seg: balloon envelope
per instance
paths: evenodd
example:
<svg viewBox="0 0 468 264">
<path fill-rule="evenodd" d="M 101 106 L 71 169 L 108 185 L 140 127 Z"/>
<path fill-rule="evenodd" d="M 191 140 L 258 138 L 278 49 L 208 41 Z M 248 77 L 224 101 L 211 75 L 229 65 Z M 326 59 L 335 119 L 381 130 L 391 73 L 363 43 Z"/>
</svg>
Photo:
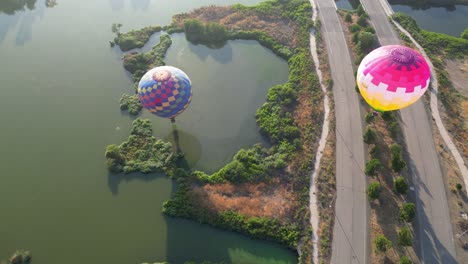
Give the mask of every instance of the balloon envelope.
<svg viewBox="0 0 468 264">
<path fill-rule="evenodd" d="M 174 118 L 185 110 L 190 103 L 192 96 L 192 91 L 191 82 L 187 75 L 184 72 L 177 68 L 169 66 L 161 66 L 149 70 L 141 79 L 138 86 L 138 94 L 140 101 L 144 107 L 157 116 L 165 118 Z"/>
<path fill-rule="evenodd" d="M 409 106 L 418 100 L 428 88 L 430 79 L 430 69 L 425 59 L 416 51 L 408 47 L 397 45 L 388 45 L 376 49 L 369 53 L 362 61 L 357 72 L 357 84 L 361 94 L 368 104 L 373 108 L 380 111 L 387 111 L 400 109 Z"/>
</svg>

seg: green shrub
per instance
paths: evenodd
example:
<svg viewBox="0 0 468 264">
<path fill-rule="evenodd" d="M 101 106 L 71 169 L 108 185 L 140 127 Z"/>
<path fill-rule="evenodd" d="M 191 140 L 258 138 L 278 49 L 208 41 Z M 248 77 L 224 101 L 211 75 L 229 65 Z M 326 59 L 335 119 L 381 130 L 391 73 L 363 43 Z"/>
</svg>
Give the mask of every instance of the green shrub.
<svg viewBox="0 0 468 264">
<path fill-rule="evenodd" d="M 347 13 L 345 17 L 345 21 L 349 23 L 353 22 L 352 21 L 352 17 L 350 13 Z"/>
<path fill-rule="evenodd" d="M 395 119 L 393 111 L 386 111 L 381 113 L 383 114 L 381 115 L 384 120 L 387 121 L 393 121 Z"/>
<path fill-rule="evenodd" d="M 373 27 L 367 26 L 369 27 L 364 28 L 364 31 L 372 34 L 375 34 L 375 29 Z"/>
<path fill-rule="evenodd" d="M 381 166 L 381 164 L 379 160 L 375 158 L 372 159 L 366 163 L 365 168 L 365 174 L 369 176 L 375 176 L 378 170 Z"/>
<path fill-rule="evenodd" d="M 456 185 L 456 189 L 459 191 L 461 191 L 463 187 L 461 183 L 457 183 Z"/>
<path fill-rule="evenodd" d="M 393 144 L 390 146 L 391 154 L 391 163 L 392 169 L 396 172 L 401 172 L 402 169 L 406 167 L 406 163 L 403 159 L 401 151 L 401 146 L 397 144 Z"/>
<path fill-rule="evenodd" d="M 394 121 L 389 125 L 389 129 L 392 137 L 395 138 L 397 137 L 399 132 L 400 132 L 400 128 L 398 122 Z"/>
<path fill-rule="evenodd" d="M 365 119 L 366 123 L 369 124 L 375 119 L 375 118 L 372 112 L 370 112 L 366 114 Z"/>
<path fill-rule="evenodd" d="M 362 5 L 360 4 L 359 4 L 356 10 L 356 13 L 360 16 L 364 15 L 366 13 Z"/>
<path fill-rule="evenodd" d="M 357 21 L 357 24 L 361 26 L 362 27 L 366 27 L 367 25 L 367 20 L 366 15 L 362 14 L 364 15 L 360 15 Z"/>
<path fill-rule="evenodd" d="M 413 262 L 406 256 L 402 256 L 400 260 L 400 264 L 413 264 Z"/>
<path fill-rule="evenodd" d="M 377 134 L 375 130 L 369 127 L 367 127 L 363 136 L 363 140 L 366 144 L 370 144 L 375 143 L 376 137 L 377 139 Z"/>
<path fill-rule="evenodd" d="M 463 32 L 461 33 L 460 37 L 464 39 L 468 40 L 468 28 L 465 28 Z"/>
<path fill-rule="evenodd" d="M 400 194 L 406 194 L 408 190 L 408 185 L 403 177 L 399 176 L 400 177 L 396 177 L 396 179 L 394 181 L 394 185 L 395 191 L 399 193 Z"/>
<path fill-rule="evenodd" d="M 120 100 L 120 109 L 123 110 L 128 110 L 129 114 L 134 115 L 138 115 L 142 109 L 144 107 L 143 106 L 140 101 L 138 95 L 133 95 L 123 94 Z"/>
<path fill-rule="evenodd" d="M 378 235 L 375 240 L 374 242 L 376 247 L 377 252 L 385 252 L 392 247 L 392 244 L 390 240 L 388 239 L 383 235 Z"/>
<path fill-rule="evenodd" d="M 380 154 L 381 150 L 379 146 L 377 145 L 375 145 L 371 148 L 370 153 L 371 159 L 377 159 L 379 154 Z"/>
<path fill-rule="evenodd" d="M 408 227 L 404 226 L 398 233 L 398 244 L 402 246 L 411 246 L 413 238 L 411 232 Z"/>
<path fill-rule="evenodd" d="M 374 45 L 375 39 L 374 34 L 367 32 L 361 32 L 359 35 L 358 46 L 361 53 L 365 53 L 371 49 Z"/>
<path fill-rule="evenodd" d="M 126 33 L 121 34 L 120 31 L 121 24 L 112 24 L 112 31 L 118 35 L 114 40 L 114 43 L 118 45 L 123 52 L 128 51 L 132 49 L 139 48 L 143 47 L 145 44 L 154 33 L 161 31 L 162 28 L 158 26 L 148 27 L 142 28 L 144 29 L 130 31 Z"/>
<path fill-rule="evenodd" d="M 359 25 L 355 24 L 354 24 L 350 26 L 349 27 L 350 32 L 354 33 L 360 31 L 361 27 Z"/>
<path fill-rule="evenodd" d="M 368 197 L 370 200 L 374 200 L 379 198 L 381 191 L 381 187 L 379 183 L 377 182 L 371 182 L 373 183 L 369 184 L 367 191 Z"/>
<path fill-rule="evenodd" d="M 359 32 L 356 32 L 352 34 L 352 42 L 355 44 L 357 44 L 359 40 Z"/>
<path fill-rule="evenodd" d="M 416 208 L 414 204 L 412 203 L 405 203 L 401 209 L 400 207 L 400 212 L 399 214 L 401 219 L 407 222 L 411 222 L 414 218 L 416 213 Z"/>
</svg>

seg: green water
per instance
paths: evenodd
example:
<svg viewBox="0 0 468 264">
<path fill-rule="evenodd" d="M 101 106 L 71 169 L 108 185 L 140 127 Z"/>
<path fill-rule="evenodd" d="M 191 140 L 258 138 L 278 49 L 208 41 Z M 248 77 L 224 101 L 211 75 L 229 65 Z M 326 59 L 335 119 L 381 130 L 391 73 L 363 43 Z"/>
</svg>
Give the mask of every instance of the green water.
<svg viewBox="0 0 468 264">
<path fill-rule="evenodd" d="M 164 176 L 135 174 L 127 178 L 108 176 L 103 155 L 105 145 L 122 142 L 128 136 L 132 118 L 119 112 L 118 100 L 123 92 L 133 92 L 129 76 L 122 68 L 121 53 L 109 47 L 109 42 L 113 37 L 109 26 L 116 21 L 124 24 L 124 30 L 155 24 L 169 24 L 171 15 L 207 4 L 228 4 L 236 2 L 255 4 L 261 1 L 182 0 L 160 1 L 139 0 L 123 1 L 59 0 L 56 7 L 46 8 L 43 1 L 32 1 L 31 10 L 15 11 L 4 1 L 0 1 L 0 202 L 0 259 L 6 259 L 15 249 L 22 248 L 33 251 L 34 264 L 98 264 L 105 263 L 122 264 L 168 260 L 176 264 L 188 260 L 205 260 L 239 263 L 295 263 L 296 255 L 292 252 L 273 244 L 218 230 L 189 221 L 164 217 L 161 213 L 161 206 L 175 188 L 174 184 Z M 231 158 L 238 149 L 262 141 L 255 125 L 254 112 L 264 102 L 267 89 L 274 84 L 286 82 L 287 76 L 287 64 L 256 43 L 249 41 L 232 41 L 218 51 L 189 44 L 180 33 L 173 36 L 174 43 L 167 53 L 167 63 L 182 68 L 189 74 L 194 85 L 194 96 L 190 107 L 178 120 L 181 147 L 193 167 L 213 171 Z M 170 123 L 144 113 L 143 117 L 152 119 L 156 136 L 170 139 Z"/>
</svg>

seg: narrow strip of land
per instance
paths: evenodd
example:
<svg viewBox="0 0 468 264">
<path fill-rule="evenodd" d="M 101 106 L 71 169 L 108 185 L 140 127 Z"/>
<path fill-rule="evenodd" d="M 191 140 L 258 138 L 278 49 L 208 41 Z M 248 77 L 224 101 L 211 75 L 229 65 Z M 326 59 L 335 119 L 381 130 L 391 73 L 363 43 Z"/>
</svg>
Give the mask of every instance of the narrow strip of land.
<svg viewBox="0 0 468 264">
<path fill-rule="evenodd" d="M 322 30 L 327 49 L 333 82 L 333 91 L 335 104 L 336 126 L 336 175 L 337 195 L 335 209 L 335 224 L 333 233 L 332 254 L 332 263 L 342 264 L 351 263 L 366 263 L 368 254 L 368 209 L 367 198 L 365 194 L 366 184 L 366 177 L 362 170 L 364 163 L 364 147 L 362 139 L 362 127 L 358 96 L 354 89 L 355 85 L 354 73 L 351 58 L 342 27 L 336 11 L 336 7 L 333 0 L 316 0 L 319 15 L 322 25 Z"/>
<path fill-rule="evenodd" d="M 442 263 L 446 264 L 457 263 L 455 255 L 455 251 L 453 235 L 442 173 L 437 154 L 430 124 L 429 118 L 421 100 L 411 106 L 401 110 L 401 114 L 404 134 L 409 156 L 409 164 L 415 186 L 418 221 L 418 240 L 420 248 L 418 253 L 422 263 Z M 399 44 L 400 42 L 398 35 L 392 26 L 385 11 L 389 7 L 385 0 L 378 1 L 372 0 L 361 0 L 362 4 L 369 15 L 376 31 L 377 36 L 381 45 Z"/>
</svg>

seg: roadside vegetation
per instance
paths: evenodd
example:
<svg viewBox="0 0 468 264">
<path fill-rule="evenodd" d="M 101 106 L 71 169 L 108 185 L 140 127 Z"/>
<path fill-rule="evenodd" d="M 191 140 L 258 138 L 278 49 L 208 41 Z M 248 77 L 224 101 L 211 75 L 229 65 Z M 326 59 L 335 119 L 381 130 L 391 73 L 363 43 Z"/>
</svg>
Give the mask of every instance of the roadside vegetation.
<svg viewBox="0 0 468 264">
<path fill-rule="evenodd" d="M 312 25 L 310 1 L 301 0 L 287 1 L 273 0 L 250 7 L 239 5 L 228 7 L 205 7 L 173 17 L 173 25 L 168 26 L 173 32 L 184 31 L 189 41 L 215 48 L 232 39 L 255 40 L 289 63 L 289 77 L 286 83 L 272 87 L 268 92 L 266 102 L 255 114 L 261 133 L 270 139 L 272 146 L 268 148 L 258 145 L 248 149 L 241 149 L 227 165 L 211 175 L 185 167 L 177 166 L 182 157 L 170 156 L 167 150 L 171 147 L 154 139 L 150 134 L 150 124 L 138 120 L 137 128 L 143 126 L 142 133 L 135 134 L 133 130 L 128 140 L 119 146 L 115 145 L 108 146 L 106 154 L 110 171 L 119 172 L 168 172 L 178 181 L 178 188 L 172 199 L 164 203 L 163 212 L 168 215 L 191 219 L 217 227 L 242 233 L 257 238 L 278 242 L 301 253 L 300 263 L 310 263 L 312 256 L 309 199 L 310 175 L 323 119 L 322 94 L 310 54 L 309 33 Z M 168 35 L 162 35 L 160 43 L 149 53 L 125 55 L 124 67 L 133 74 L 135 82 L 140 79 L 144 71 L 159 64 L 164 65 L 163 58 L 168 46 L 164 44 L 163 38 Z M 273 213 L 273 209 L 285 204 L 289 205 L 284 210 Z M 238 205 L 239 201 L 245 202 L 241 209 Z M 124 103 L 133 99 L 125 98 Z"/>
<path fill-rule="evenodd" d="M 411 211 L 414 207 L 408 195 L 408 173 L 404 156 L 404 140 L 398 122 L 399 116 L 397 111 L 385 112 L 380 113 L 370 108 L 361 97 L 361 104 L 365 115 L 364 119 L 366 125 L 363 135 L 363 140 L 367 147 L 367 161 L 364 168 L 364 172 L 368 177 L 368 187 L 366 191 L 371 208 L 370 220 L 371 224 L 371 254 L 370 263 L 399 263 L 404 258 L 416 259 L 412 241 L 413 227 L 411 221 L 414 217 L 415 211 Z M 356 69 L 362 58 L 379 45 L 374 34 L 374 30 L 369 24 L 367 15 L 360 5 L 352 12 L 341 10 L 339 12 L 347 29 L 350 46 L 355 57 Z M 405 243 L 400 243 L 402 239 Z"/>
<path fill-rule="evenodd" d="M 397 12 L 392 18 L 408 31 L 417 42 L 422 46 L 432 62 L 435 69 L 439 85 L 438 90 L 438 97 L 441 103 L 439 108 L 444 125 L 450 133 L 452 138 L 465 161 L 468 154 L 468 147 L 466 143 L 468 139 L 467 119 L 468 117 L 468 94 L 466 88 L 466 73 L 468 69 L 468 29 L 465 29 L 460 38 L 445 35 L 420 29 L 412 18 L 406 15 Z M 449 199 L 449 205 L 454 233 L 459 234 L 463 233 L 468 227 L 468 221 L 465 216 L 468 214 L 468 208 L 466 192 L 462 177 L 452 156 L 445 146 L 445 144 L 435 128 L 436 134 L 435 139 L 437 148 L 442 158 L 441 161 L 447 178 L 448 186 L 446 186 Z M 468 237 L 465 235 L 456 239 L 458 256 L 464 256 L 465 251 L 468 247 Z M 400 33 L 401 39 L 408 45 L 413 45 L 410 39 L 402 33 Z"/>
</svg>

